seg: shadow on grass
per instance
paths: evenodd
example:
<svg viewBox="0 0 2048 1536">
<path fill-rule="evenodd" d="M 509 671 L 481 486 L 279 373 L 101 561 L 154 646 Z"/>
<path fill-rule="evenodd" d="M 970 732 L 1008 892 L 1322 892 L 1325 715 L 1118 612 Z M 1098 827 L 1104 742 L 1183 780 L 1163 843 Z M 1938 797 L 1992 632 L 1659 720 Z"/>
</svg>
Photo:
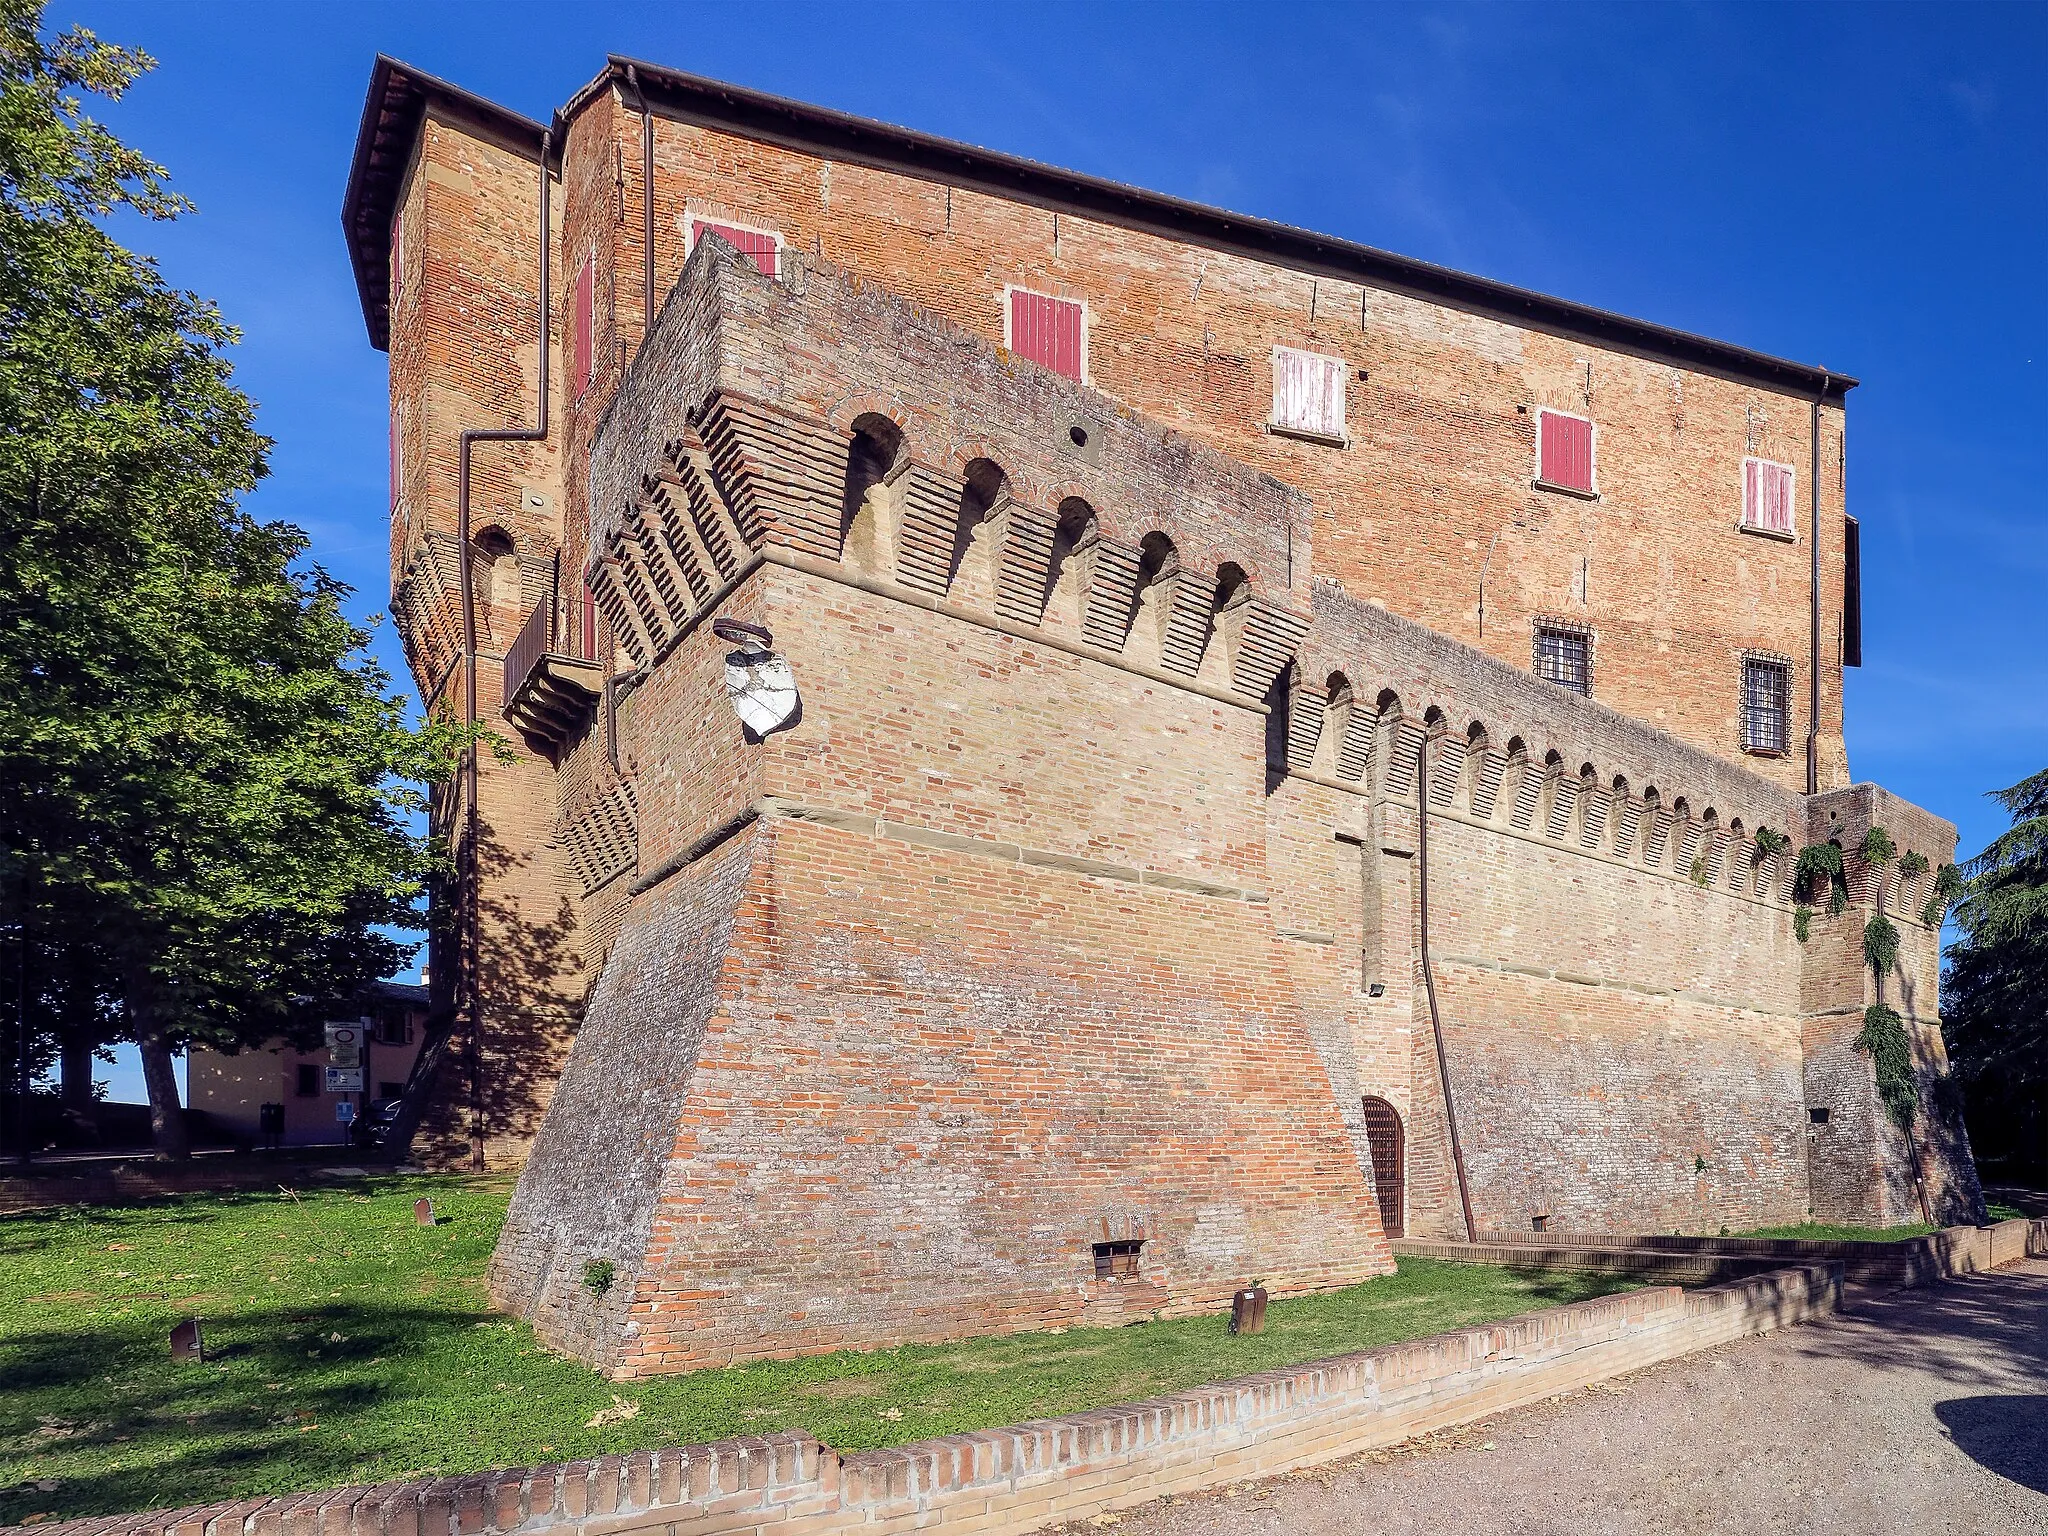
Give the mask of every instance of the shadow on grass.
<svg viewBox="0 0 2048 1536">
<path fill-rule="evenodd" d="M 616 1384 L 538 1347 L 526 1327 L 499 1319 L 482 1305 L 304 1299 L 295 1304 L 260 1300 L 209 1325 L 210 1360 L 190 1366 L 168 1360 L 167 1317 L 97 1319 L 82 1327 L 33 1326 L 0 1346 L 1 1477 L 59 1479 L 56 1490 L 0 1490 L 0 1525 L 39 1513 L 86 1515 L 399 1478 L 429 1470 L 449 1474 L 789 1429 L 807 1431 L 844 1450 L 865 1449 L 1105 1406 L 1371 1349 L 1636 1287 L 1628 1278 L 1582 1272 L 1525 1271 L 1406 1260 L 1400 1273 L 1339 1291 L 1276 1301 L 1265 1334 L 1233 1338 L 1220 1313 L 1113 1328 L 1076 1328 L 784 1360 Z M 633 1421 L 598 1427 L 587 1422 L 619 1390 L 640 1409 Z"/>
<path fill-rule="evenodd" d="M 204 1362 L 172 1362 L 162 1320 L 98 1322 L 88 1334 L 62 1329 L 16 1334 L 0 1346 L 0 1462 L 35 1459 L 57 1464 L 57 1472 L 0 1490 L 0 1525 L 42 1512 L 107 1513 L 227 1497 L 254 1478 L 268 1486 L 287 1467 L 289 1487 L 316 1487 L 348 1482 L 365 1446 L 336 1435 L 319 1438 L 320 1426 L 361 1421 L 416 1394 L 420 1364 L 481 1324 L 498 1325 L 489 1311 L 338 1303 L 242 1310 L 209 1326 Z M 55 1478 L 54 1492 L 32 1486 Z"/>
</svg>

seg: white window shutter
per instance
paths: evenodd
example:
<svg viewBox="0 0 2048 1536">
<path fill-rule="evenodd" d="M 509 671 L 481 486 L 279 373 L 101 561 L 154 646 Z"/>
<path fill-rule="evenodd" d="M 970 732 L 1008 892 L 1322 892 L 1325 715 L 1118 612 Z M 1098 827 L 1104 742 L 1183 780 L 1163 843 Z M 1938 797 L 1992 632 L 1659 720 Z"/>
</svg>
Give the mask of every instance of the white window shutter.
<svg viewBox="0 0 2048 1536">
<path fill-rule="evenodd" d="M 1343 359 L 1277 345 L 1274 350 L 1274 391 L 1272 424 L 1280 429 L 1342 440 L 1345 433 L 1345 365 Z"/>
</svg>

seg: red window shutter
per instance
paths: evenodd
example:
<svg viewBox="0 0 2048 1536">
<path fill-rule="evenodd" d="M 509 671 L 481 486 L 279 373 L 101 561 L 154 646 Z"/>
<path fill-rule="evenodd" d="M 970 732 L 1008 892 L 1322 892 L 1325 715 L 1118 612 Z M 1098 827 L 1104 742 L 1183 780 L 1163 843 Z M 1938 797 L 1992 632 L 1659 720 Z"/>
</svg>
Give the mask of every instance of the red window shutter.
<svg viewBox="0 0 2048 1536">
<path fill-rule="evenodd" d="M 1552 485 L 1590 493 L 1593 489 L 1593 429 L 1590 421 L 1556 412 L 1542 411 L 1540 426 L 1540 457 L 1539 478 Z"/>
<path fill-rule="evenodd" d="M 594 278 L 592 263 L 587 258 L 579 268 L 575 284 L 574 311 L 573 360 L 572 372 L 574 397 L 580 399 L 587 389 L 593 372 Z"/>
<path fill-rule="evenodd" d="M 1010 299 L 1010 345 L 1013 352 L 1069 378 L 1080 381 L 1084 372 L 1084 306 L 1079 303 L 1013 288 Z"/>
<path fill-rule="evenodd" d="M 1792 471 L 1786 466 L 1770 464 L 1764 466 L 1767 493 L 1764 510 L 1766 527 L 1775 532 L 1788 533 L 1792 531 Z"/>
<path fill-rule="evenodd" d="M 742 230 L 714 221 L 697 219 L 692 221 L 692 247 L 708 229 L 718 234 L 751 259 L 764 276 L 777 277 L 778 240 L 774 234 Z"/>
</svg>

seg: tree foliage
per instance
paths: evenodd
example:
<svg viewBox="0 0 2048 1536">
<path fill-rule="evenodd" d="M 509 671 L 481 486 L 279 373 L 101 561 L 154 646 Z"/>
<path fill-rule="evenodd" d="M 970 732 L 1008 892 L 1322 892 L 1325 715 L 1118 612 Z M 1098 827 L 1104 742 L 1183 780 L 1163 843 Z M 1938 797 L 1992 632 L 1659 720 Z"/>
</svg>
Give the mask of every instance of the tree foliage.
<svg viewBox="0 0 2048 1536">
<path fill-rule="evenodd" d="M 1991 1160 L 2007 1160 L 2036 1177 L 2048 1170 L 2048 974 L 2048 768 L 1992 795 L 2010 817 L 2011 826 L 1961 869 L 1949 915 L 1957 934 L 1946 954 L 1944 1029 L 1948 1050 L 1964 1089 L 1973 1139 Z M 1937 876 L 1937 899 L 1946 903 L 1941 876 Z"/>
<path fill-rule="evenodd" d="M 378 929 L 417 926 L 413 908 L 431 859 L 408 825 L 417 783 L 444 773 L 456 745 L 445 727 L 414 732 L 342 605 L 348 590 L 310 562 L 298 528 L 255 520 L 239 503 L 267 473 L 267 448 L 225 355 L 237 336 L 211 303 L 167 285 L 152 262 L 123 248 L 106 228 L 109 214 L 165 220 L 187 210 L 162 171 L 84 115 L 78 91 L 117 100 L 153 61 L 77 30 L 46 38 L 37 4 L 0 0 L 0 594 L 0 827 L 8 912 L 28 925 L 31 969 L 87 966 L 106 993 L 110 1027 L 141 1045 L 163 1152 L 183 1151 L 169 1055 L 195 1039 L 230 1047 L 305 1028 L 322 1003 L 387 973 L 409 950 Z"/>
</svg>

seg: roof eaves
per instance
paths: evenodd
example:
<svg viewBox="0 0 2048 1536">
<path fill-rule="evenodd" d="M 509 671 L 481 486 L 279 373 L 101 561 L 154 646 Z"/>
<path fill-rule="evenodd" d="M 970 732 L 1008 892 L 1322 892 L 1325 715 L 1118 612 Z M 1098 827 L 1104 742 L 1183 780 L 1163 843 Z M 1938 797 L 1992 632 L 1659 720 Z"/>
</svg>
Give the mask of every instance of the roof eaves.
<svg viewBox="0 0 2048 1536">
<path fill-rule="evenodd" d="M 1852 377 L 1273 221 L 1220 209 L 637 60 L 611 55 L 608 72 L 614 79 L 633 67 L 653 109 L 671 117 L 789 147 L 1004 197 L 1403 294 L 1511 323 L 1804 396 L 1820 394 L 1837 403 L 1859 382 Z"/>
<path fill-rule="evenodd" d="M 340 213 L 371 345 L 389 350 L 389 240 L 393 212 L 425 114 L 430 107 L 461 120 L 511 151 L 539 159 L 546 140 L 547 126 L 380 53 L 374 63 Z"/>
</svg>

